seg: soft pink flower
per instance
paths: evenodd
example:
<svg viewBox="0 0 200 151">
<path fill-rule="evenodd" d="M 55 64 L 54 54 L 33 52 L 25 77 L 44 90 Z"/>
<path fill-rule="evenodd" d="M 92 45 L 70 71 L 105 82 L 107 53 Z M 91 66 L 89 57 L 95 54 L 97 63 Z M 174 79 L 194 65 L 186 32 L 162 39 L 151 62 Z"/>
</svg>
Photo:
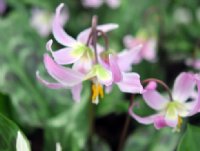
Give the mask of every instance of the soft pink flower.
<svg viewBox="0 0 200 151">
<path fill-rule="evenodd" d="M 117 84 L 119 88 L 122 92 L 136 93 L 140 93 L 144 90 L 140 82 L 140 76 L 136 73 L 127 73 L 123 72 L 128 68 L 126 66 L 124 67 L 121 62 L 125 59 L 123 55 L 122 56 L 118 55 L 110 54 L 104 58 L 100 57 L 104 50 L 98 43 L 97 45 L 97 49 L 98 50 L 94 51 L 92 46 L 90 46 L 90 43 L 87 44 L 88 39 L 91 32 L 91 28 L 85 30 L 78 35 L 77 39 L 75 39 L 66 33 L 60 23 L 60 14 L 64 4 L 60 4 L 56 10 L 56 14 L 53 21 L 53 34 L 57 42 L 66 47 L 56 51 L 53 51 L 52 48 L 53 40 L 49 40 L 46 45 L 47 50 L 53 55 L 53 59 L 47 54 L 44 55 L 44 61 L 45 67 L 50 76 L 58 82 L 54 83 L 51 83 L 47 81 L 40 77 L 39 72 L 37 72 L 37 78 L 41 83 L 49 88 L 55 89 L 66 88 L 72 89 L 71 90 L 74 100 L 79 101 L 82 88 L 82 82 L 88 80 L 92 80 L 93 83 L 92 88 L 92 99 L 93 103 L 98 103 L 98 97 L 103 95 L 103 86 L 108 87 L 113 84 Z M 97 26 L 97 30 L 100 30 L 105 33 L 118 27 L 118 25 L 114 24 L 106 24 Z M 67 64 L 73 64 L 72 69 L 61 66 Z M 129 61 L 128 66 L 133 62 Z M 95 59 L 95 53 L 98 56 Z"/>
<path fill-rule="evenodd" d="M 73 69 L 81 72 L 86 73 L 91 69 L 92 65 L 93 53 L 91 48 L 87 46 L 86 47 L 87 40 L 91 31 L 91 29 L 86 29 L 80 33 L 77 37 L 77 39 L 75 39 L 66 33 L 63 28 L 60 22 L 61 22 L 62 18 L 60 17 L 61 11 L 64 5 L 63 3 L 58 6 L 56 10 L 56 14 L 53 21 L 53 34 L 57 42 L 66 47 L 56 51 L 52 51 L 51 46 L 53 42 L 51 39 L 47 44 L 47 50 L 50 50 L 54 59 L 57 63 L 62 65 L 66 64 L 70 64 L 74 63 L 73 68 Z M 118 28 L 118 24 L 104 24 L 106 25 L 101 25 L 97 26 L 97 30 L 102 30 L 103 32 L 107 32 L 114 29 Z"/>
<path fill-rule="evenodd" d="M 136 58 L 135 60 L 135 64 L 139 63 L 144 59 L 151 62 L 155 62 L 156 60 L 156 50 L 157 40 L 154 38 L 135 37 L 130 36 L 132 35 L 128 35 L 124 37 L 124 43 L 127 48 L 127 49 L 131 49 L 140 44 L 141 46 L 142 44 L 142 47 L 140 51 L 140 52 L 137 53 L 137 57 L 134 58 Z"/>
<path fill-rule="evenodd" d="M 98 8 L 104 3 L 106 3 L 109 7 L 114 9 L 120 6 L 120 0 L 82 0 L 82 2 L 85 7 Z"/>
<path fill-rule="evenodd" d="M 52 28 L 52 24 L 54 16 L 53 14 L 45 10 L 44 10 L 37 8 L 33 8 L 32 11 L 32 15 L 30 21 L 31 26 L 36 29 L 36 30 L 40 36 L 45 37 L 47 37 L 51 32 Z M 61 20 L 60 24 L 63 25 L 64 25 L 64 23 L 68 20 L 69 16 L 68 10 L 66 8 L 60 16 Z"/>
<path fill-rule="evenodd" d="M 157 111 L 158 112 L 150 116 L 145 117 L 141 117 L 133 112 L 132 109 L 133 105 L 129 108 L 129 112 L 132 117 L 140 123 L 145 124 L 154 124 L 157 130 L 158 129 L 162 128 L 167 126 L 175 128 L 177 130 L 179 130 L 182 122 L 182 118 L 191 116 L 195 114 L 199 111 L 200 107 L 200 79 L 198 75 L 195 75 L 191 73 L 182 72 L 176 79 L 172 90 L 172 94 L 173 100 L 168 100 L 170 99 L 166 97 L 161 95 L 155 88 L 155 84 L 148 85 L 144 90 L 143 95 L 144 100 L 147 104 L 148 106 Z M 198 94 L 194 97 L 193 95 L 196 90 L 195 91 L 195 87 L 196 85 L 198 90 Z M 189 98 L 193 100 L 189 102 L 187 102 L 187 101 Z"/>
</svg>

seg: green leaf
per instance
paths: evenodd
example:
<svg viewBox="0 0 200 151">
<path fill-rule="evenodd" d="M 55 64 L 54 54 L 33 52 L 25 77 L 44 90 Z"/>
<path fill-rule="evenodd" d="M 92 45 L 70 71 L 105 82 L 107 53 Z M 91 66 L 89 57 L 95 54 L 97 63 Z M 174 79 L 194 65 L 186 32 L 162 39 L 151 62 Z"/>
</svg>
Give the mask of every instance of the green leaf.
<svg viewBox="0 0 200 151">
<path fill-rule="evenodd" d="M 45 39 L 38 36 L 34 30 L 30 26 L 28 13 L 24 10 L 18 11 L 14 10 L 9 13 L 7 17 L 2 19 L 0 26 L 0 44 L 1 48 L 0 55 L 0 91 L 1 91 L 9 96 L 11 100 L 11 105 L 13 106 L 14 117 L 20 125 L 28 129 L 31 127 L 42 127 L 46 121 L 56 115 L 62 113 L 64 110 L 72 108 L 70 107 L 73 103 L 73 102 L 68 90 L 51 90 L 46 88 L 37 81 L 35 76 L 36 70 L 40 70 L 46 80 L 46 78 L 52 80 L 44 68 L 42 57 L 45 52 Z M 47 74 L 45 75 L 43 73 Z"/>
<path fill-rule="evenodd" d="M 20 132 L 20 135 L 18 135 L 20 138 L 21 141 L 22 136 L 21 138 L 22 135 L 19 129 L 17 125 L 11 121 L 1 114 L 0 115 L 0 150 L 3 151 L 15 151 L 16 149 L 17 139 L 17 134 L 19 134 Z M 23 135 L 23 139 L 26 140 L 27 140 L 24 136 Z M 30 149 L 29 144 L 27 147 Z M 19 142 L 22 142 L 20 141 L 19 140 L 18 138 L 18 141 Z M 18 147 L 19 145 L 20 143 L 18 143 Z M 22 143 L 23 145 L 25 142 Z M 25 147 L 27 145 L 26 143 Z M 28 151 L 30 150 L 25 150 Z M 20 151 L 22 151 L 21 149 Z M 27 141 L 26 142 L 27 143 Z"/>
<path fill-rule="evenodd" d="M 95 135 L 94 137 L 93 135 L 93 141 L 92 139 L 93 146 L 92 144 L 93 149 L 91 150 L 98 151 L 108 151 L 112 150 L 110 149 L 108 144 L 99 137 Z"/>
<path fill-rule="evenodd" d="M 145 126 L 141 128 L 139 128 L 130 135 L 125 145 L 125 147 L 124 151 L 133 151 L 131 150 L 138 151 L 147 151 L 145 150 L 152 151 L 173 151 L 176 147 L 180 134 L 178 133 L 173 133 L 171 129 L 172 128 L 165 128 L 158 130 L 157 130 L 152 126 Z"/>
<path fill-rule="evenodd" d="M 106 114 L 114 113 L 112 112 L 117 113 L 127 112 L 128 106 L 128 102 L 126 102 L 123 94 L 116 86 L 113 86 L 113 88 L 111 92 L 112 93 L 106 94 L 105 95 L 103 99 L 100 99 L 100 101 L 97 107 L 96 112 L 96 113 L 98 117 L 108 115 Z"/>
<path fill-rule="evenodd" d="M 54 151 L 54 143 L 56 142 L 60 142 L 63 149 L 64 150 L 77 151 L 81 151 L 85 146 L 87 140 L 89 129 L 89 125 L 90 113 L 88 105 L 90 104 L 94 106 L 95 105 L 91 104 L 90 97 L 89 89 L 85 88 L 83 92 L 81 100 L 79 103 L 75 103 L 70 107 L 72 108 L 68 109 L 64 112 L 53 118 L 48 121 L 46 126 L 45 129 L 45 141 L 46 139 L 45 146 L 45 151 Z"/>
<path fill-rule="evenodd" d="M 7 95 L 0 93 L 0 113 L 6 116 L 7 117 L 11 118 L 12 112 L 12 108 L 10 99 Z"/>
<path fill-rule="evenodd" d="M 199 144 L 200 132 L 200 128 L 196 126 L 190 125 L 188 123 L 187 128 L 187 129 L 180 142 L 178 146 L 178 151 L 199 151 Z"/>
</svg>

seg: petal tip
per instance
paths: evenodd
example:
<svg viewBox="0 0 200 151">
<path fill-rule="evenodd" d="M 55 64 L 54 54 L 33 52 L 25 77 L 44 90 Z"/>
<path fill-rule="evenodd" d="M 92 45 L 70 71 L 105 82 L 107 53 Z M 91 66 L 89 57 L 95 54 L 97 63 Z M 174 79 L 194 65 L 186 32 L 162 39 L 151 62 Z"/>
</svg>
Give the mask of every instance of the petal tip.
<svg viewBox="0 0 200 151">
<path fill-rule="evenodd" d="M 64 3 L 61 3 L 56 9 L 56 15 L 60 14 L 61 9 L 64 7 Z"/>
<path fill-rule="evenodd" d="M 53 43 L 53 40 L 51 38 L 46 44 L 46 49 L 51 52 L 52 52 L 52 48 L 51 47 Z"/>
</svg>

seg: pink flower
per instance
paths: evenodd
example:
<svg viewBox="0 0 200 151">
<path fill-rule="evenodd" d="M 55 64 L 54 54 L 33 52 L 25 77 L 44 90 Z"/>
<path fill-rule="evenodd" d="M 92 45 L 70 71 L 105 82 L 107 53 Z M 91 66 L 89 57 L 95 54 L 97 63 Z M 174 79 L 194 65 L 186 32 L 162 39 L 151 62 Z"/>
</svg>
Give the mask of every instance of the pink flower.
<svg viewBox="0 0 200 151">
<path fill-rule="evenodd" d="M 120 6 L 120 0 L 82 0 L 82 2 L 85 7 L 98 8 L 104 3 L 106 3 L 109 7 L 114 9 Z"/>
<path fill-rule="evenodd" d="M 133 112 L 132 109 L 133 105 L 129 109 L 129 114 L 137 121 L 142 124 L 154 124 L 155 128 L 158 129 L 162 128 L 167 126 L 175 128 L 177 130 L 179 130 L 181 126 L 182 122 L 182 118 L 191 116 L 195 114 L 199 111 L 200 107 L 200 79 L 198 74 L 198 76 L 191 73 L 182 72 L 176 79 L 172 90 L 172 94 L 173 100 L 170 100 L 164 96 L 163 96 L 156 90 L 155 89 L 156 87 L 154 82 L 147 85 L 148 86 L 144 89 L 143 96 L 144 100 L 147 104 L 148 106 L 157 111 L 157 113 L 150 116 L 145 117 L 141 117 Z M 195 93 L 195 86 L 197 86 L 198 92 L 198 96 L 197 94 L 194 98 L 193 94 Z M 187 101 L 189 98 L 193 100 L 189 102 L 187 102 Z"/>
<path fill-rule="evenodd" d="M 134 58 L 136 58 L 134 62 L 135 64 L 139 63 L 144 59 L 151 62 L 155 62 L 156 60 L 156 50 L 157 40 L 154 38 L 150 38 L 138 37 L 140 36 L 136 37 L 132 37 L 131 35 L 128 35 L 124 37 L 124 43 L 127 48 L 127 49 L 131 49 L 140 44 L 142 45 L 142 46 L 141 50 L 137 53 L 137 57 Z"/>
<path fill-rule="evenodd" d="M 92 65 L 93 53 L 91 48 L 86 45 L 87 41 L 88 38 L 92 28 L 86 29 L 80 33 L 77 37 L 77 39 L 75 39 L 66 33 L 60 23 L 62 19 L 60 16 L 61 11 L 64 5 L 62 2 L 57 8 L 55 17 L 53 21 L 53 34 L 57 42 L 66 47 L 56 51 L 52 51 L 51 46 L 53 41 L 51 39 L 47 44 L 47 49 L 51 52 L 53 57 L 56 62 L 57 63 L 62 65 L 74 63 L 73 68 L 74 69 L 81 72 L 85 73 L 89 71 L 90 70 Z M 101 25 L 97 26 L 97 30 L 102 30 L 103 32 L 107 32 L 114 29 L 118 28 L 118 24 L 104 24 L 106 25 Z"/>
<path fill-rule="evenodd" d="M 39 72 L 37 72 L 37 78 L 41 83 L 49 88 L 55 89 L 66 88 L 72 89 L 71 90 L 74 100 L 79 101 L 82 88 L 82 82 L 87 80 L 91 80 L 93 84 L 92 87 L 92 102 L 98 104 L 99 96 L 103 97 L 103 86 L 109 87 L 113 84 L 117 84 L 120 89 L 124 92 L 136 93 L 140 93 L 144 90 L 140 82 L 140 76 L 136 73 L 124 73 L 125 67 L 120 67 L 121 58 L 124 59 L 124 57 L 119 56 L 111 54 L 107 54 L 103 59 L 100 54 L 105 51 L 98 43 L 96 49 L 91 46 L 91 35 L 94 31 L 90 28 L 85 30 L 78 35 L 77 39 L 75 39 L 66 33 L 62 27 L 60 23 L 60 14 L 64 4 L 60 4 L 56 10 L 56 14 L 53 21 L 53 34 L 57 42 L 61 44 L 66 47 L 56 51 L 53 51 L 51 47 L 53 43 L 53 40 L 48 41 L 46 47 L 48 51 L 53 55 L 53 59 L 47 54 L 44 55 L 44 64 L 47 71 L 53 79 L 57 81 L 56 83 L 52 83 L 47 81 L 40 77 Z M 95 26 L 96 36 L 98 35 L 98 31 L 105 33 L 109 31 L 118 27 L 118 25 L 114 24 L 107 24 L 103 25 Z M 73 64 L 72 69 L 61 65 Z"/>
<path fill-rule="evenodd" d="M 140 82 L 140 78 L 139 74 L 132 72 L 125 72 L 131 64 L 129 60 L 129 58 L 128 56 L 126 61 L 125 58 L 120 56 L 121 52 L 119 55 L 109 55 L 109 62 L 107 63 L 103 63 L 105 67 L 109 69 L 112 73 L 113 84 L 116 84 L 122 92 L 129 93 L 142 93 L 143 89 L 143 88 Z M 106 87 L 106 91 L 109 93 L 112 89 L 112 85 L 110 85 Z M 137 50 L 139 48 L 138 46 Z M 128 63 L 127 64 L 127 65 L 124 64 Z M 125 53 L 127 53 L 126 51 Z M 128 53 L 129 55 L 129 52 Z"/>
<path fill-rule="evenodd" d="M 47 37 L 51 32 L 52 28 L 52 24 L 54 16 L 53 14 L 45 10 L 44 10 L 37 8 L 33 8 L 32 11 L 32 15 L 30 21 L 31 26 L 36 29 L 36 30 L 40 36 L 45 37 Z M 69 16 L 68 10 L 66 8 L 61 15 L 60 17 L 61 19 L 61 24 L 64 25 L 64 23 L 68 20 Z"/>
</svg>

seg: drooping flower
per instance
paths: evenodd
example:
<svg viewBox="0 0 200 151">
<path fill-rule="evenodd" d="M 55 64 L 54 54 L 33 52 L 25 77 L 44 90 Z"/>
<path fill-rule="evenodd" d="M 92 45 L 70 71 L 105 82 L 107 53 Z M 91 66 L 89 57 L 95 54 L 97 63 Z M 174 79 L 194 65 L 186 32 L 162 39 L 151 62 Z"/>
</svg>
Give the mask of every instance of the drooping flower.
<svg viewBox="0 0 200 151">
<path fill-rule="evenodd" d="M 151 62 L 155 62 L 156 60 L 156 52 L 157 42 L 156 38 L 152 37 L 148 38 L 144 32 L 140 32 L 137 37 L 134 37 L 130 35 L 128 35 L 124 37 L 124 43 L 126 48 L 127 46 L 127 49 L 131 49 L 140 44 L 142 45 L 142 47 L 139 52 L 136 53 L 137 57 L 134 58 L 136 58 L 134 62 L 135 64 L 139 63 L 144 59 Z"/>
<path fill-rule="evenodd" d="M 98 8 L 104 3 L 106 3 L 110 8 L 114 9 L 119 7 L 120 5 L 120 0 L 82 0 L 83 6 L 88 7 L 94 8 Z"/>
<path fill-rule="evenodd" d="M 199 111 L 200 107 L 200 80 L 199 75 L 197 75 L 190 73 L 183 72 L 176 78 L 173 89 L 172 90 L 172 96 L 173 100 L 171 100 L 160 94 L 156 89 L 155 82 L 154 84 L 150 83 L 147 86 L 144 90 L 143 95 L 144 100 L 147 104 L 150 107 L 158 112 L 150 116 L 144 117 L 142 117 L 138 115 L 132 111 L 132 106 L 133 108 L 134 104 L 131 105 L 129 109 L 129 114 L 137 121 L 142 124 L 154 124 L 155 128 L 158 129 L 168 126 L 168 127 L 172 127 L 176 130 L 179 130 L 181 126 L 182 122 L 182 118 L 191 116 L 195 114 Z M 196 85 L 198 90 L 198 94 L 194 98 L 193 94 L 196 90 L 195 91 L 195 87 Z M 193 99 L 189 102 L 186 102 L 189 100 L 187 99 Z"/>
<path fill-rule="evenodd" d="M 52 24 L 54 16 L 53 14 L 45 10 L 37 8 L 33 8 L 31 14 L 32 12 L 32 15 L 30 21 L 31 26 L 37 31 L 39 35 L 43 37 L 47 37 L 51 32 L 52 28 Z M 63 25 L 67 21 L 69 17 L 69 13 L 68 12 L 66 8 L 60 16 L 61 20 L 60 24 Z"/>
<path fill-rule="evenodd" d="M 74 100 L 79 101 L 82 88 L 82 82 L 87 80 L 91 80 L 93 84 L 91 88 L 92 92 L 92 102 L 96 104 L 99 102 L 99 96 L 102 97 L 104 96 L 103 91 L 103 86 L 108 87 L 113 84 L 117 84 L 120 89 L 124 92 L 137 93 L 142 93 L 143 88 L 140 82 L 140 76 L 136 73 L 123 73 L 126 69 L 122 64 L 120 67 L 120 60 L 124 59 L 124 56 L 109 54 L 111 53 L 106 53 L 105 58 L 100 55 L 108 49 L 106 45 L 105 49 L 100 45 L 98 44 L 96 39 L 98 35 L 106 36 L 105 33 L 118 27 L 118 25 L 114 24 L 96 25 L 96 17 L 93 18 L 92 27 L 85 30 L 78 35 L 77 40 L 68 35 L 64 30 L 60 22 L 60 14 L 64 4 L 60 4 L 56 10 L 56 14 L 53 21 L 53 34 L 57 42 L 61 44 L 66 47 L 56 51 L 53 51 L 52 48 L 53 40 L 48 41 L 46 47 L 48 51 L 53 55 L 53 59 L 47 54 L 44 55 L 44 61 L 45 67 L 52 78 L 56 80 L 56 83 L 51 83 L 47 81 L 40 77 L 39 72 L 37 72 L 37 79 L 43 84 L 49 88 L 56 89 L 63 88 L 67 88 L 71 89 L 72 95 Z M 72 69 L 62 66 L 68 64 L 73 64 Z M 107 39 L 105 37 L 105 44 Z"/>
<path fill-rule="evenodd" d="M 83 31 L 77 36 L 77 40 L 72 37 L 65 32 L 61 24 L 60 23 L 62 19 L 60 16 L 62 8 L 63 8 L 64 4 L 63 3 L 58 6 L 56 10 L 56 14 L 53 23 L 53 34 L 57 42 L 66 47 L 56 51 L 52 51 L 52 50 L 51 46 L 53 42 L 51 39 L 47 44 L 47 49 L 51 52 L 53 57 L 56 62 L 57 63 L 63 65 L 70 64 L 74 63 L 73 68 L 73 69 L 81 72 L 84 73 L 88 72 L 91 68 L 93 62 L 92 61 L 94 56 L 92 50 L 88 45 L 87 47 L 87 41 L 89 37 L 91 30 L 91 28 L 87 29 Z M 97 26 L 97 30 L 102 30 L 103 32 L 107 32 L 114 29 L 118 28 L 118 24 L 104 24 L 106 25 L 101 25 Z"/>
</svg>

